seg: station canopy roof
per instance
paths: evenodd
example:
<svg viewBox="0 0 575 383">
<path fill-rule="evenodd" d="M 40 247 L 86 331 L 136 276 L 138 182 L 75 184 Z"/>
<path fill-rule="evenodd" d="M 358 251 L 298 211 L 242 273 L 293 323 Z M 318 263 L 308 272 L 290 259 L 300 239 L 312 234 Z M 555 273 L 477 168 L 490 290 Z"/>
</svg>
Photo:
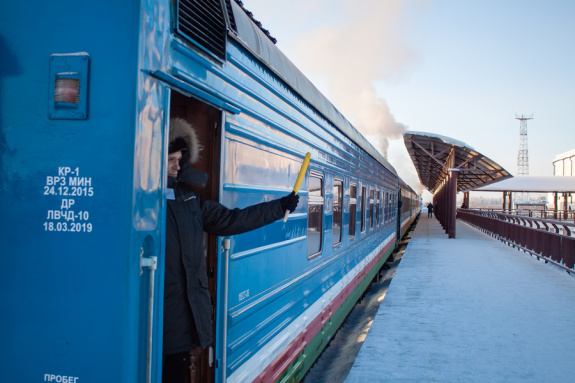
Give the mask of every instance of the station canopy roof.
<svg viewBox="0 0 575 383">
<path fill-rule="evenodd" d="M 517 176 L 490 185 L 478 187 L 473 191 L 495 191 L 528 192 L 551 193 L 571 193 L 575 192 L 575 176 Z"/>
<path fill-rule="evenodd" d="M 408 131 L 404 136 L 404 143 L 416 169 L 421 183 L 432 193 L 438 189 L 451 170 L 458 171 L 457 192 L 464 192 L 512 177 L 513 176 L 495 162 L 477 151 L 463 142 L 447 137 L 425 132 Z M 453 166 L 450 166 L 449 157 L 454 155 Z"/>
</svg>

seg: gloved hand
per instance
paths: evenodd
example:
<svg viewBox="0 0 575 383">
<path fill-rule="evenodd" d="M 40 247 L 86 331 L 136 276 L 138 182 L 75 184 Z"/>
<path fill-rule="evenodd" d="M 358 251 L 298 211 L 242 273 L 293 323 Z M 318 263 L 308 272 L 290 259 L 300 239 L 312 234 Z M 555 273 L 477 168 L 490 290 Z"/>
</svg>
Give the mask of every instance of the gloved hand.
<svg viewBox="0 0 575 383">
<path fill-rule="evenodd" d="M 296 195 L 293 191 L 288 195 L 280 199 L 281 206 L 284 212 L 288 210 L 291 212 L 295 211 L 297 207 L 299 200 L 299 195 Z"/>
</svg>

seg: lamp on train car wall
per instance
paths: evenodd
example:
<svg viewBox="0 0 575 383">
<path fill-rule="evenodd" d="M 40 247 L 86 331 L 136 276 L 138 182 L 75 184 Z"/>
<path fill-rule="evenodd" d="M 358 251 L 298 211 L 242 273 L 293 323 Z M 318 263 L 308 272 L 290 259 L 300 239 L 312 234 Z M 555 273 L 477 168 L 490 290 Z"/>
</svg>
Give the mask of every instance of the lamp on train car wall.
<svg viewBox="0 0 575 383">
<path fill-rule="evenodd" d="M 49 118 L 53 120 L 82 120 L 88 118 L 88 102 L 87 98 L 88 94 L 89 68 L 89 55 L 83 51 L 79 53 L 59 54 L 54 54 L 50 56 L 50 77 L 49 82 L 50 86 L 49 103 Z"/>
<path fill-rule="evenodd" d="M 55 81 L 55 93 L 54 100 L 56 104 L 79 104 L 79 98 L 80 80 L 76 78 L 58 77 Z"/>
</svg>

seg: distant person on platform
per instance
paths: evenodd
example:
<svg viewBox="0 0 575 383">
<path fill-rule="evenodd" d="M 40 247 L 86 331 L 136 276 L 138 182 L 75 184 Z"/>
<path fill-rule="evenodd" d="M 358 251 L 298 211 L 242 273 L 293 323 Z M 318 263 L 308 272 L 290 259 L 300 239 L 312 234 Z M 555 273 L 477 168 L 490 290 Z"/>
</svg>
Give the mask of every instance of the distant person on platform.
<svg viewBox="0 0 575 383">
<path fill-rule="evenodd" d="M 208 347 L 213 342 L 212 325 L 212 309 L 209 291 L 204 248 L 204 232 L 224 236 L 239 234 L 259 228 L 282 218 L 287 210 L 292 211 L 296 209 L 299 199 L 293 192 L 282 198 L 240 209 L 230 209 L 215 201 L 205 199 L 194 192 L 190 186 L 204 187 L 207 181 L 207 174 L 194 169 L 191 165 L 198 161 L 201 147 L 194 128 L 184 119 L 170 119 L 169 145 L 167 162 L 168 170 L 165 264 L 163 347 L 163 383 L 185 383 L 188 375 L 200 366 L 190 365 L 190 351 L 194 355 L 199 355 L 201 349 Z"/>
<path fill-rule="evenodd" d="M 428 218 L 432 218 L 433 216 L 433 205 L 432 203 L 428 203 L 427 206 L 428 214 Z"/>
</svg>

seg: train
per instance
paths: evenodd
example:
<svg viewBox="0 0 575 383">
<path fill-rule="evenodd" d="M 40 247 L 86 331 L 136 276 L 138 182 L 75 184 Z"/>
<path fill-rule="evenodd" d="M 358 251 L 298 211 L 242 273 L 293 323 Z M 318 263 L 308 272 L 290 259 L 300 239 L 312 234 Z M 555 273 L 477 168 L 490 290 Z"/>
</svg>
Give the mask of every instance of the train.
<svg viewBox="0 0 575 383">
<path fill-rule="evenodd" d="M 277 48 L 272 37 L 237 0 L 47 1 L 1 2 L 0 8 L 0 212 L 1 295 L 0 376 L 6 382 L 161 382 L 167 158 L 169 118 L 181 117 L 194 124 L 203 148 L 197 168 L 210 176 L 200 194 L 230 207 L 243 207 L 281 197 L 291 191 L 306 152 L 312 157 L 299 193 L 301 202 L 288 218 L 248 233 L 226 237 L 205 235 L 208 283 L 213 301 L 214 344 L 202 351 L 198 380 L 214 382 L 289 382 L 302 379 L 420 213 L 421 197 L 401 179 L 393 167 Z"/>
<path fill-rule="evenodd" d="M 422 199 L 421 194 L 419 194 L 415 191 L 403 180 L 400 178 L 398 179 L 399 187 L 398 197 L 400 201 L 400 209 L 397 223 L 398 227 L 398 234 L 396 238 L 397 240 L 401 239 L 417 220 L 422 209 Z"/>
</svg>

